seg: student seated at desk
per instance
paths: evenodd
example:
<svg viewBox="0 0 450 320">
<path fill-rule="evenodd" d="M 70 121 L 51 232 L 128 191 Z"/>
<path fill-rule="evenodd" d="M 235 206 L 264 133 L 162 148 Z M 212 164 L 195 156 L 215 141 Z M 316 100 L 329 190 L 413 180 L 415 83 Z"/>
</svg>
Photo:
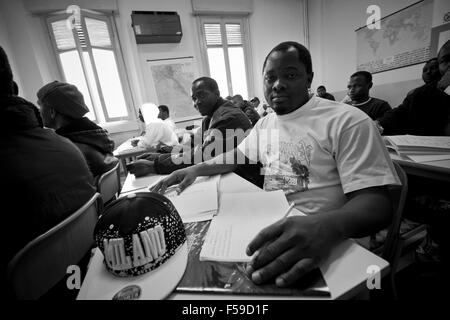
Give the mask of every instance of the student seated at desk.
<svg viewBox="0 0 450 320">
<path fill-rule="evenodd" d="M 0 46 L 0 160 L 2 171 L 2 183 L 1 202 L 3 207 L 2 224 L 4 228 L 1 239 L 4 244 L 2 264 L 2 273 L 4 278 L 6 264 L 29 242 L 50 229 L 66 218 L 87 202 L 95 193 L 92 176 L 80 150 L 69 140 L 57 134 L 52 130 L 43 128 L 43 122 L 37 107 L 24 99 L 13 94 L 12 83 L 12 74 L 6 54 Z"/>
<path fill-rule="evenodd" d="M 390 105 L 386 101 L 376 98 L 370 96 L 370 90 L 373 86 L 372 77 L 371 73 L 364 71 L 358 71 L 351 76 L 348 85 L 347 101 L 345 101 L 345 97 L 343 102 L 351 105 L 361 110 L 367 114 L 372 120 L 376 120 L 383 116 L 386 112 L 392 109 Z"/>
<path fill-rule="evenodd" d="M 178 139 L 174 131 L 170 127 L 167 123 L 160 119 L 156 119 L 146 124 L 144 134 L 138 138 L 131 140 L 131 145 L 134 147 L 138 146 L 146 149 L 155 148 L 161 144 L 169 146 L 174 146 L 178 144 Z"/>
<path fill-rule="evenodd" d="M 120 160 L 113 156 L 114 142 L 110 137 L 108 132 L 96 124 L 85 116 L 89 111 L 84 101 L 82 93 L 78 90 L 76 86 L 66 83 L 55 81 L 44 86 L 38 91 L 37 95 L 43 121 L 45 127 L 55 129 L 56 133 L 71 140 L 82 152 L 94 177 L 97 177 L 113 168 Z"/>
<path fill-rule="evenodd" d="M 236 149 L 223 156 L 175 172 L 155 185 L 152 191 L 163 192 L 168 186 L 177 184 L 180 191 L 192 183 L 198 176 L 219 174 L 229 172 L 239 166 L 235 161 L 227 162 L 223 159 L 243 159 L 245 154 L 252 162 L 261 161 L 265 171 L 264 189 L 268 191 L 283 189 L 289 202 L 296 202 L 296 208 L 309 215 L 291 217 L 283 219 L 261 231 L 248 246 L 247 253 L 254 256 L 248 270 L 256 284 L 275 279 L 278 286 L 290 285 L 311 269 L 315 268 L 320 260 L 328 254 L 332 247 L 343 239 L 370 235 L 388 224 L 391 218 L 391 202 L 386 186 L 400 183 L 381 137 L 372 120 L 364 113 L 354 107 L 318 98 L 307 93 L 313 78 L 311 55 L 305 47 L 295 42 L 283 42 L 271 50 L 263 65 L 264 89 L 266 99 L 275 112 L 261 119 L 250 133 Z"/>
<path fill-rule="evenodd" d="M 170 117 L 170 115 L 169 108 L 165 105 L 160 105 L 159 107 L 158 105 L 159 112 L 157 117 L 162 120 L 168 125 L 171 130 L 175 132 L 176 128 L 176 126 L 174 122 Z"/>
<path fill-rule="evenodd" d="M 438 59 L 436 58 L 432 58 L 426 62 L 422 70 L 422 80 L 424 81 L 425 85 L 430 83 L 437 82 L 441 79 L 441 75 L 439 70 L 439 66 Z M 422 87 L 421 85 L 421 87 L 411 90 L 407 95 L 411 94 L 416 90 Z"/>
<path fill-rule="evenodd" d="M 450 136 L 450 39 L 443 46 L 440 50 L 438 56 L 439 71 L 442 77 L 439 81 L 434 81 L 418 88 L 408 95 L 400 106 L 388 112 L 378 120 L 381 130 L 384 135 L 400 135 L 405 134 L 431 136 Z"/>
<path fill-rule="evenodd" d="M 221 98 L 217 83 L 214 79 L 206 77 L 202 77 L 192 82 L 192 97 L 195 107 L 204 118 L 202 122 L 202 130 L 196 133 L 194 139 L 195 146 L 181 152 L 173 152 L 170 154 L 147 154 L 139 157 L 140 159 L 128 165 L 128 170 L 137 177 L 153 173 L 163 174 L 167 174 L 179 169 L 187 167 L 204 160 L 205 155 L 211 157 L 207 152 L 222 150 L 222 152 L 230 150 L 236 147 L 242 140 L 247 130 L 251 129 L 251 123 L 244 113 L 231 102 Z M 256 185 L 262 185 L 262 183 L 258 165 L 249 165 L 235 172 Z M 241 129 L 242 134 L 227 139 L 227 130 L 231 131 Z M 210 147 L 220 145 L 221 148 L 215 149 Z"/>
</svg>

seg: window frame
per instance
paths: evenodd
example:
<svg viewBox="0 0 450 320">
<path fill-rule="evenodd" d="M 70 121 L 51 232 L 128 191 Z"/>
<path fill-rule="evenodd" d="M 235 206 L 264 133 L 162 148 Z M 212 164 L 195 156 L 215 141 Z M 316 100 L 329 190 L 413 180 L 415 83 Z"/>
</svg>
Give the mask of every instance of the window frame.
<svg viewBox="0 0 450 320">
<path fill-rule="evenodd" d="M 86 81 L 95 116 L 94 123 L 102 124 L 108 127 L 113 127 L 117 124 L 123 124 L 136 121 L 136 113 L 133 107 L 133 100 L 124 61 L 122 54 L 116 25 L 113 14 L 100 12 L 82 10 L 80 21 L 83 29 L 86 42 L 86 50 L 92 62 L 92 70 L 97 88 L 99 88 L 98 93 L 101 105 L 96 107 L 94 98 L 92 93 L 94 89 L 90 85 L 89 81 Z M 98 75 L 92 50 L 94 48 L 111 50 L 113 52 L 120 81 L 122 88 L 128 116 L 116 117 L 110 117 L 105 102 Z M 46 14 L 43 18 L 51 44 L 59 75 L 62 80 L 66 82 L 65 76 L 61 61 L 59 54 L 64 52 L 73 51 L 74 49 L 61 50 L 57 48 L 56 40 L 51 24 L 57 21 L 66 20 L 71 15 L 60 11 Z M 103 21 L 106 23 L 111 42 L 110 48 L 95 46 L 91 44 L 85 21 L 85 17 Z M 82 57 L 83 51 L 79 39 L 76 35 L 76 29 L 72 30 L 78 55 Z M 84 59 L 80 59 L 82 66 L 82 72 L 87 80 Z M 103 114 L 103 118 L 98 114 L 99 108 Z M 120 130 L 113 130 L 117 132 Z"/>
<path fill-rule="evenodd" d="M 202 64 L 205 71 L 211 77 L 207 49 L 215 47 L 224 49 L 224 53 L 227 81 L 227 85 L 230 95 L 234 95 L 239 93 L 233 92 L 230 65 L 228 53 L 228 47 L 237 47 L 239 46 L 233 45 L 229 46 L 226 37 L 226 29 L 225 24 L 240 24 L 242 37 L 242 46 L 244 53 L 244 59 L 247 84 L 247 93 L 248 97 L 254 96 L 254 81 L 252 63 L 251 57 L 252 55 L 251 51 L 250 32 L 249 24 L 247 15 L 224 15 L 226 14 L 212 15 L 197 15 L 197 26 L 200 36 L 200 49 L 202 60 Z M 203 24 L 220 24 L 221 35 L 222 39 L 222 45 L 212 46 L 207 46 Z"/>
</svg>

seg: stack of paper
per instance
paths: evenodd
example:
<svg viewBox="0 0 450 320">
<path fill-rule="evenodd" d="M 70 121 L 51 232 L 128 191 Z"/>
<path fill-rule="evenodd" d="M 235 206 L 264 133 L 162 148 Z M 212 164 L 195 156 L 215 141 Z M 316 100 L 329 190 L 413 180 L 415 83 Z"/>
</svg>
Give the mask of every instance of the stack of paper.
<svg viewBox="0 0 450 320">
<path fill-rule="evenodd" d="M 179 196 L 176 191 L 177 184 L 168 188 L 164 194 L 168 198 L 169 198 L 177 210 L 184 223 L 211 220 L 218 210 L 218 187 L 220 175 L 214 176 L 200 177 L 191 185 L 186 188 Z M 158 176 L 159 178 L 150 185 L 148 187 L 146 191 L 166 176 Z"/>
<path fill-rule="evenodd" d="M 392 150 L 401 156 L 405 156 L 416 162 L 425 162 L 450 159 L 450 137 L 424 136 L 402 135 L 398 136 L 386 136 L 385 140 L 387 148 Z"/>
<path fill-rule="evenodd" d="M 251 240 L 264 228 L 284 217 L 289 205 L 282 190 L 268 192 L 238 193 L 222 194 L 220 208 L 217 216 L 215 216 L 211 223 L 200 254 L 200 260 L 207 260 L 229 262 L 243 262 L 250 261 L 250 257 L 246 255 L 246 249 Z"/>
</svg>

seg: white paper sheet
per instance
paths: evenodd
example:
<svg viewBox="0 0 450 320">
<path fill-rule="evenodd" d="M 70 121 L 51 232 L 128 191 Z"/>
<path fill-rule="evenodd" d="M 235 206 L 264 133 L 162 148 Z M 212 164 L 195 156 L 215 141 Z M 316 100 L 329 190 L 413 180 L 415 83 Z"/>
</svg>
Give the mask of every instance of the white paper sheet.
<svg viewBox="0 0 450 320">
<path fill-rule="evenodd" d="M 169 198 L 177 210 L 184 223 L 204 221 L 211 220 L 218 210 L 218 186 L 220 179 L 220 175 L 197 178 L 195 182 L 184 190 L 179 196 L 176 192 L 174 188 L 169 188 L 164 195 Z M 149 189 L 163 178 L 168 177 L 165 175 L 155 175 L 136 178 L 129 173 L 122 189 L 121 194 L 132 192 L 149 192 Z"/>
<path fill-rule="evenodd" d="M 236 193 L 223 194 L 221 197 L 221 202 L 218 215 L 213 218 L 204 242 L 200 255 L 200 260 L 208 260 L 228 262 L 243 262 L 250 261 L 251 257 L 247 256 L 245 252 L 248 244 L 263 228 L 283 218 L 289 206 L 283 191 L 279 190 L 270 192 Z"/>
</svg>

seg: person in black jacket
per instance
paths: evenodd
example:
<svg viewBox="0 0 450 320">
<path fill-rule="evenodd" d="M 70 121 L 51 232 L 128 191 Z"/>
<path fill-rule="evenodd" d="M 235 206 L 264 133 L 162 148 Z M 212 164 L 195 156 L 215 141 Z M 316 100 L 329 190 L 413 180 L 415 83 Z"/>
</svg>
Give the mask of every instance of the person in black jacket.
<svg viewBox="0 0 450 320">
<path fill-rule="evenodd" d="M 442 78 L 438 81 L 434 81 L 416 89 L 408 95 L 400 106 L 384 114 L 382 118 L 378 119 L 378 124 L 381 128 L 380 129 L 384 135 L 400 135 L 404 134 L 428 136 L 446 136 L 450 135 L 450 97 L 449 93 L 450 77 L 450 41 L 447 41 L 441 49 L 438 55 L 439 68 Z"/>
<path fill-rule="evenodd" d="M 108 132 L 84 116 L 89 110 L 85 104 L 83 96 L 74 85 L 56 81 L 46 85 L 39 90 L 37 94 L 43 120 L 46 127 L 55 129 L 56 133 L 67 138 L 77 145 L 82 152 L 94 177 L 97 177 L 111 169 L 120 161 L 112 155 L 114 148 L 114 142 L 110 137 Z"/>
<path fill-rule="evenodd" d="M 0 46 L 0 165 L 2 169 L 2 184 L 1 201 L 4 206 L 2 241 L 5 245 L 2 266 L 2 271 L 17 252 L 33 239 L 47 231 L 72 214 L 89 200 L 94 194 L 93 178 L 80 150 L 69 140 L 56 134 L 53 130 L 43 128 L 43 123 L 38 108 L 26 100 L 15 95 L 12 79 L 12 74 L 6 54 Z"/>
<path fill-rule="evenodd" d="M 252 124 L 245 114 L 231 102 L 221 98 L 217 83 L 213 78 L 203 77 L 194 81 L 192 85 L 192 97 L 194 106 L 204 118 L 202 122 L 202 129 L 194 136 L 194 147 L 189 150 L 183 150 L 181 152 L 174 150 L 169 154 L 157 154 L 153 153 L 141 155 L 140 159 L 128 165 L 128 170 L 137 177 L 144 176 L 152 173 L 161 174 L 168 174 L 176 170 L 190 166 L 225 152 L 233 149 L 241 142 L 252 127 Z M 263 178 L 260 174 L 260 165 L 256 164 L 247 164 L 235 172 L 258 186 L 262 186 Z M 229 137 L 227 131 L 240 129 L 241 133 L 234 137 Z"/>
</svg>

